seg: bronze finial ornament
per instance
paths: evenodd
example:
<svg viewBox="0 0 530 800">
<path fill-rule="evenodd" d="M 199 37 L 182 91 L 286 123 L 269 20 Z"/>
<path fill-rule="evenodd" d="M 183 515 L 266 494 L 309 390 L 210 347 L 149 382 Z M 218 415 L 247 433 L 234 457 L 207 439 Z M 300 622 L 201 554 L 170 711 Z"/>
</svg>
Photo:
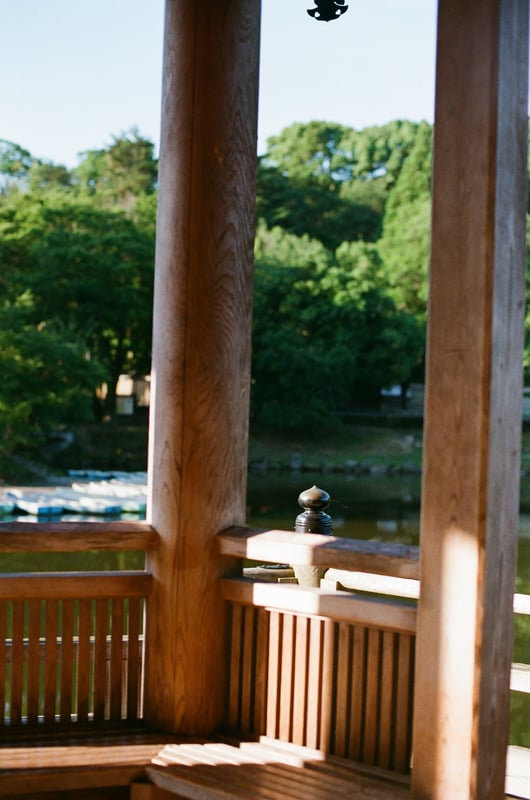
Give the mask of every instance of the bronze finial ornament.
<svg viewBox="0 0 530 800">
<path fill-rule="evenodd" d="M 316 8 L 308 9 L 307 13 L 318 21 L 329 21 L 337 19 L 348 10 L 348 6 L 344 4 L 346 0 L 315 0 Z"/>
</svg>

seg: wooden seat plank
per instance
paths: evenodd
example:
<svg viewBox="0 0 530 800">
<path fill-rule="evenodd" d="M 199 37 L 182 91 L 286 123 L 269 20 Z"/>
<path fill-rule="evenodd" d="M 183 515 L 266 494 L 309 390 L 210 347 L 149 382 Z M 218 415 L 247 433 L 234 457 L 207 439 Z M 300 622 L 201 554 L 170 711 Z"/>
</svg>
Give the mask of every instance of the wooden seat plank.
<svg viewBox="0 0 530 800">
<path fill-rule="evenodd" d="M 409 788 L 403 778 L 394 780 L 387 772 L 375 770 L 304 747 L 290 746 L 276 740 L 264 739 L 258 742 L 242 742 L 190 740 L 145 733 L 121 733 L 88 736 L 80 735 L 41 737 L 17 741 L 0 746 L 0 797 L 15 797 L 41 791 L 49 792 L 115 786 L 126 786 L 135 781 L 148 779 L 156 787 L 188 800 L 296 800 L 302 796 L 307 800 L 332 800 L 344 796 L 366 800 L 410 800 Z"/>
</svg>

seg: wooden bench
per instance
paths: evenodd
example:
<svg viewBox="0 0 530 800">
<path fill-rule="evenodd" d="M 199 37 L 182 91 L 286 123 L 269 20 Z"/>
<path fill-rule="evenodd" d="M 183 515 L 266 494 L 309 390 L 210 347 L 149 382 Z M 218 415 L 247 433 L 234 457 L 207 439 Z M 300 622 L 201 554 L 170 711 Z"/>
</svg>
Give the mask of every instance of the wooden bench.
<svg viewBox="0 0 530 800">
<path fill-rule="evenodd" d="M 285 744 L 262 737 L 259 741 L 205 740 L 192 741 L 144 732 L 126 733 L 109 733 L 105 736 L 61 735 L 15 741 L 0 747 L 0 797 L 15 797 L 35 794 L 98 790 L 108 787 L 130 787 L 130 800 L 158 800 L 168 796 L 197 800 L 262 799 L 280 798 L 284 800 L 306 797 L 312 800 L 335 800 L 344 796 L 377 800 L 409 798 L 408 779 L 306 748 Z"/>
</svg>

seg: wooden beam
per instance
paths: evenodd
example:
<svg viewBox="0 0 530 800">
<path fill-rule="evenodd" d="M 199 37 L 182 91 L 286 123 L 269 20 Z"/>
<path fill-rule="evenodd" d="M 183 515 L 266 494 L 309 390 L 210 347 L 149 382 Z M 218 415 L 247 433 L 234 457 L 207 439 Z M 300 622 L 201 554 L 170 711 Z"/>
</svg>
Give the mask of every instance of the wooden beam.
<svg viewBox="0 0 530 800">
<path fill-rule="evenodd" d="M 155 580 L 149 615 L 145 716 L 156 728 L 194 735 L 213 731 L 222 721 L 226 683 L 225 671 L 226 619 L 218 579 L 223 568 L 214 535 L 227 526 L 245 523 L 255 189 L 260 0 L 167 0 L 166 7 L 155 285 L 153 357 L 153 402 L 151 408 L 149 458 L 149 519 L 161 537 L 160 549 L 148 559 Z"/>
<path fill-rule="evenodd" d="M 108 571 L 100 572 L 69 573 L 65 572 L 43 573 L 5 573 L 0 576 L 0 600 L 54 599 L 109 598 L 122 598 L 145 597 L 149 595 L 152 584 L 152 575 L 139 571 Z"/>
<path fill-rule="evenodd" d="M 261 530 L 244 527 L 234 527 L 222 532 L 218 537 L 221 554 L 257 560 L 303 565 L 314 565 L 324 568 L 337 568 L 363 571 L 405 578 L 419 578 L 419 548 L 407 545 L 340 538 L 326 535 L 306 533 L 302 534 L 278 530 Z"/>
<path fill-rule="evenodd" d="M 155 548 L 158 543 L 158 537 L 155 530 L 148 523 L 141 521 L 126 521 L 102 522 L 54 522 L 46 523 L 8 522 L 0 523 L 0 553 L 31 552 L 85 552 L 91 550 L 114 551 L 143 551 Z"/>
<path fill-rule="evenodd" d="M 436 113 L 435 120 L 432 239 L 421 539 L 421 578 L 416 675 L 413 790 L 416 800 L 485 800 L 503 797 L 509 708 L 509 692 L 519 487 L 525 271 L 528 33 L 528 0 L 439 0 Z"/>
</svg>

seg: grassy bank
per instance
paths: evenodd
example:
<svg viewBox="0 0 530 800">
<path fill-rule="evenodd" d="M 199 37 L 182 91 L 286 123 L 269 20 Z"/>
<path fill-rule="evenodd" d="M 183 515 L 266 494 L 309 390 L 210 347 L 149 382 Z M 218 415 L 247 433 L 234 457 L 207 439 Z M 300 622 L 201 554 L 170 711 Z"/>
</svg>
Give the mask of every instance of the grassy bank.
<svg viewBox="0 0 530 800">
<path fill-rule="evenodd" d="M 252 430 L 249 445 L 249 465 L 255 467 L 285 470 L 298 466 L 302 468 L 350 470 L 357 466 L 374 470 L 397 469 L 418 470 L 421 463 L 421 428 L 380 427 L 347 423 L 334 432 L 312 432 L 308 434 L 273 433 L 265 430 Z M 40 483 L 45 476 L 65 475 L 68 469 L 88 469 L 134 471 L 144 471 L 147 467 L 147 420 L 121 417 L 106 423 L 81 426 L 71 431 L 68 436 L 52 439 L 19 453 L 2 466 L 3 483 Z"/>
<path fill-rule="evenodd" d="M 420 422 L 403 427 L 398 419 L 394 426 L 391 419 L 385 418 L 377 426 L 374 421 L 345 423 L 338 429 L 330 432 L 312 431 L 303 434 L 271 432 L 252 428 L 249 445 L 249 464 L 251 468 L 285 470 L 294 468 L 348 471 L 359 469 L 375 472 L 418 472 L 421 466 L 422 454 L 422 431 Z M 132 471 L 144 471 L 147 467 L 147 419 L 133 419 L 121 417 L 106 423 L 81 426 L 70 431 L 71 441 L 66 438 L 52 439 L 17 454 L 0 465 L 0 480 L 6 484 L 42 482 L 43 478 L 65 475 L 69 469 L 90 469 Z M 524 430 L 522 441 L 522 467 L 524 475 L 530 475 L 530 430 Z"/>
</svg>

